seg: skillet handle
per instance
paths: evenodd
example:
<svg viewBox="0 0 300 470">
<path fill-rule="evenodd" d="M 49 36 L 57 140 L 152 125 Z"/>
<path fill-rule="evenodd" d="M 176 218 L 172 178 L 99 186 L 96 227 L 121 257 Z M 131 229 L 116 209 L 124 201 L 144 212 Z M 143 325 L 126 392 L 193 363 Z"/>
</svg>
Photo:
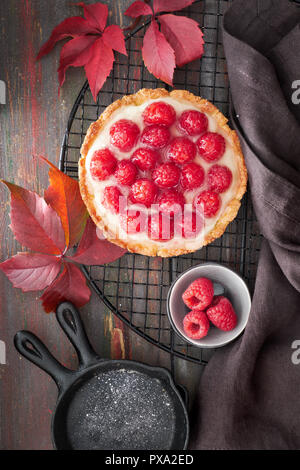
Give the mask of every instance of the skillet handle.
<svg viewBox="0 0 300 470">
<path fill-rule="evenodd" d="M 32 333 L 28 331 L 23 330 L 18 332 L 17 332 L 14 338 L 14 344 L 18 352 L 27 359 L 50 375 L 55 381 L 60 393 L 67 388 L 74 375 L 72 371 L 61 365 L 52 355 L 43 343 Z"/>
<path fill-rule="evenodd" d="M 63 302 L 58 307 L 56 311 L 56 316 L 59 323 L 74 347 L 78 356 L 79 362 L 79 368 L 86 367 L 100 361 L 99 358 L 93 349 L 88 339 L 79 313 L 75 306 L 69 302 Z"/>
</svg>

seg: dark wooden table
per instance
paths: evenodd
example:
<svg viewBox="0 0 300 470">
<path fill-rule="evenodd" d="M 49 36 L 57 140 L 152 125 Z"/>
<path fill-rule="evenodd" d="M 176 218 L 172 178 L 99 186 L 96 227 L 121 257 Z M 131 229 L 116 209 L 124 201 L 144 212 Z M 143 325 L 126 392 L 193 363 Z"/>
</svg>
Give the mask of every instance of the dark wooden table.
<svg viewBox="0 0 300 470">
<path fill-rule="evenodd" d="M 58 165 L 60 146 L 71 107 L 85 78 L 81 69 L 70 69 L 59 99 L 57 74 L 59 47 L 39 63 L 35 63 L 35 56 L 40 46 L 49 36 L 54 26 L 67 17 L 80 14 L 80 9 L 67 0 L 11 0 L 0 2 L 0 16 L 1 58 L 0 79 L 7 83 L 7 104 L 0 106 L 0 133 L 1 178 L 41 193 L 47 184 L 46 168 L 38 165 L 33 159 L 33 155 L 42 154 Z M 76 367 L 76 359 L 74 351 L 57 325 L 54 316 L 45 314 L 38 299 L 38 293 L 24 293 L 20 290 L 14 289 L 5 276 L 0 272 L 1 311 L 0 318 L 0 339 L 6 343 L 7 352 L 6 365 L 0 365 L 0 449 L 51 449 L 50 422 L 56 399 L 56 388 L 52 380 L 43 372 L 18 355 L 13 346 L 13 336 L 17 330 L 30 329 L 43 340 L 58 359 L 69 367 Z M 146 342 L 126 327 L 110 313 L 93 292 L 90 303 L 82 310 L 83 320 L 92 343 L 99 354 L 104 357 L 136 359 L 148 363 L 170 367 L 169 355 Z M 9 227 L 9 196 L 5 186 L 0 186 L 1 209 L 0 216 L 1 262 L 22 249 L 15 241 Z M 188 386 L 192 398 L 202 368 L 182 360 L 176 360 L 177 381 Z M 123 13 L 132 0 L 106 1 L 110 10 L 109 22 L 124 25 L 127 21 Z"/>
</svg>

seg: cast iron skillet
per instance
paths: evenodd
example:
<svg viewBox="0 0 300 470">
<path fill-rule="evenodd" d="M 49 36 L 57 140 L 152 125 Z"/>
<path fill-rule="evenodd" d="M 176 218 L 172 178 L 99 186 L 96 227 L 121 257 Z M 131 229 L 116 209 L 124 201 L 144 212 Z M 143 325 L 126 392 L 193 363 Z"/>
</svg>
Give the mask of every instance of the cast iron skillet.
<svg viewBox="0 0 300 470">
<path fill-rule="evenodd" d="M 126 360 L 104 360 L 99 358 L 91 347 L 83 326 L 79 313 L 71 303 L 65 302 L 58 307 L 56 314 L 57 320 L 76 350 L 79 361 L 78 370 L 72 371 L 64 367 L 54 358 L 45 346 L 34 334 L 27 331 L 21 331 L 16 334 L 14 340 L 15 346 L 19 353 L 49 374 L 58 386 L 58 398 L 55 412 L 52 419 L 52 438 L 55 449 L 95 449 L 118 450 L 133 449 L 144 450 L 179 450 L 187 448 L 189 431 L 188 415 L 183 401 L 169 372 L 162 368 L 148 366 L 138 362 Z"/>
</svg>

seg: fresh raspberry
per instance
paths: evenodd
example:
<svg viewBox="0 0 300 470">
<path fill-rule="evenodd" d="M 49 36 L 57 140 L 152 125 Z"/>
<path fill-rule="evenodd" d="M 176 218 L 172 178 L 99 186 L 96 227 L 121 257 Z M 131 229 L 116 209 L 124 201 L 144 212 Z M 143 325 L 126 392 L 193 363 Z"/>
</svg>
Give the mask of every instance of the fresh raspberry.
<svg viewBox="0 0 300 470">
<path fill-rule="evenodd" d="M 120 224 L 122 228 L 126 233 L 131 234 L 142 233 L 146 231 L 147 227 L 147 217 L 145 213 L 138 210 L 129 209 L 124 213 L 120 215 Z"/>
<path fill-rule="evenodd" d="M 134 183 L 131 188 L 131 199 L 133 202 L 145 205 L 146 207 L 150 207 L 152 203 L 154 203 L 157 193 L 157 189 L 152 181 L 145 178 L 141 178 Z"/>
<path fill-rule="evenodd" d="M 123 160 L 118 163 L 117 168 L 114 175 L 119 183 L 123 185 L 130 185 L 135 181 L 137 174 L 138 171 L 135 165 L 129 160 Z"/>
<path fill-rule="evenodd" d="M 134 146 L 137 140 L 140 133 L 139 127 L 132 121 L 125 119 L 121 119 L 112 125 L 110 129 L 111 142 L 113 146 L 117 147 L 120 151 L 125 152 L 129 152 Z"/>
<path fill-rule="evenodd" d="M 180 180 L 182 188 L 186 190 L 189 190 L 194 189 L 200 187 L 203 183 L 205 176 L 205 172 L 202 166 L 194 162 L 186 164 L 182 167 L 181 176 L 181 180 Z"/>
<path fill-rule="evenodd" d="M 160 212 L 157 212 L 150 215 L 148 221 L 148 234 L 150 239 L 163 242 L 168 241 L 174 237 L 174 223 L 172 217 L 169 216 Z"/>
<path fill-rule="evenodd" d="M 166 146 L 168 143 L 170 139 L 170 133 L 168 129 L 164 126 L 160 125 L 151 125 L 153 126 L 149 126 L 145 127 L 142 133 L 141 138 L 141 142 L 145 145 L 153 148 L 160 149 Z"/>
<path fill-rule="evenodd" d="M 171 142 L 167 151 L 167 157 L 168 159 L 180 164 L 190 162 L 195 158 L 197 150 L 196 146 L 191 140 L 186 137 L 175 137 Z"/>
<path fill-rule="evenodd" d="M 221 201 L 219 195 L 215 192 L 208 190 L 206 190 L 195 196 L 193 203 L 194 207 L 201 213 L 203 212 L 204 216 L 208 218 L 213 217 L 215 216 L 219 209 L 221 204 Z"/>
<path fill-rule="evenodd" d="M 174 224 L 175 222 L 175 232 L 178 236 L 182 236 L 187 239 L 196 238 L 202 230 L 204 226 L 204 221 L 202 215 L 196 211 L 184 211 L 181 218 L 175 217 Z"/>
<path fill-rule="evenodd" d="M 115 186 L 108 186 L 104 188 L 103 194 L 102 203 L 106 208 L 110 210 L 114 213 L 119 213 L 119 199 L 122 195 L 122 194 L 119 189 Z"/>
<path fill-rule="evenodd" d="M 200 339 L 206 336 L 209 330 L 210 324 L 209 326 L 209 321 L 204 311 L 198 310 L 193 310 L 184 317 L 183 324 L 184 331 L 189 338 L 196 340 Z"/>
<path fill-rule="evenodd" d="M 158 187 L 163 188 L 170 188 L 177 185 L 180 177 L 180 171 L 178 167 L 174 164 L 172 163 L 164 163 L 158 167 L 152 172 L 152 176 L 153 180 Z"/>
<path fill-rule="evenodd" d="M 100 150 L 95 151 L 91 159 L 90 166 L 90 170 L 92 178 L 96 180 L 104 180 L 108 178 L 114 171 L 116 167 L 117 161 L 113 154 L 109 149 L 105 148 Z"/>
<path fill-rule="evenodd" d="M 220 159 L 223 155 L 225 151 L 226 145 L 225 139 L 220 134 L 212 132 L 207 132 L 198 139 L 196 143 L 198 148 L 199 153 L 203 159 L 208 162 L 212 162 Z"/>
<path fill-rule="evenodd" d="M 205 114 L 195 110 L 187 110 L 182 113 L 179 119 L 179 127 L 185 132 L 189 135 L 193 136 L 201 134 L 207 131 L 208 127 L 208 120 Z"/>
<path fill-rule="evenodd" d="M 215 296 L 210 307 L 207 309 L 206 313 L 210 321 L 218 328 L 224 331 L 229 331 L 233 329 L 237 324 L 237 317 L 232 305 L 230 301 L 226 297 L 222 296 Z"/>
<path fill-rule="evenodd" d="M 211 280 L 204 277 L 197 279 L 191 283 L 182 296 L 183 301 L 189 308 L 193 309 L 202 310 L 209 306 L 213 299 L 214 291 L 213 284 Z"/>
<path fill-rule="evenodd" d="M 159 208 L 162 213 L 171 215 L 172 216 L 177 213 L 181 213 L 184 207 L 185 201 L 183 194 L 179 192 L 174 189 L 169 189 L 163 193 L 158 197 L 157 202 L 159 204 Z"/>
<path fill-rule="evenodd" d="M 226 191 L 229 187 L 231 185 L 232 179 L 232 173 L 230 169 L 226 166 L 218 165 L 217 164 L 212 166 L 209 170 L 208 175 L 208 179 L 209 189 L 214 191 L 218 193 L 222 193 Z"/>
<path fill-rule="evenodd" d="M 143 117 L 145 124 L 150 125 L 154 124 L 158 124 L 163 125 L 169 127 L 175 122 L 176 118 L 176 114 L 174 108 L 170 105 L 164 102 L 154 102 L 147 106 L 143 113 Z"/>
<path fill-rule="evenodd" d="M 139 169 L 143 171 L 150 170 L 154 168 L 157 161 L 159 160 L 160 156 L 158 152 L 152 149 L 146 148 L 139 148 L 133 153 L 132 157 L 132 161 Z"/>
</svg>

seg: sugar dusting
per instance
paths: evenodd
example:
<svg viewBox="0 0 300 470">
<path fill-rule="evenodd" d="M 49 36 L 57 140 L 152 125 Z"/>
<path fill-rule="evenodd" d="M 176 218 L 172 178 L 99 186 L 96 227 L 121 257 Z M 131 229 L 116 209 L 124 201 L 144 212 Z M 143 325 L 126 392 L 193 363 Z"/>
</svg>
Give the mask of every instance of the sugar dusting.
<svg viewBox="0 0 300 470">
<path fill-rule="evenodd" d="M 81 386 L 76 393 L 68 410 L 67 423 L 67 429 L 72 449 L 140 450 L 170 449 L 173 441 L 175 429 L 175 417 L 173 400 L 164 387 L 163 382 L 140 372 L 121 369 L 116 369 L 100 373 Z"/>
</svg>

